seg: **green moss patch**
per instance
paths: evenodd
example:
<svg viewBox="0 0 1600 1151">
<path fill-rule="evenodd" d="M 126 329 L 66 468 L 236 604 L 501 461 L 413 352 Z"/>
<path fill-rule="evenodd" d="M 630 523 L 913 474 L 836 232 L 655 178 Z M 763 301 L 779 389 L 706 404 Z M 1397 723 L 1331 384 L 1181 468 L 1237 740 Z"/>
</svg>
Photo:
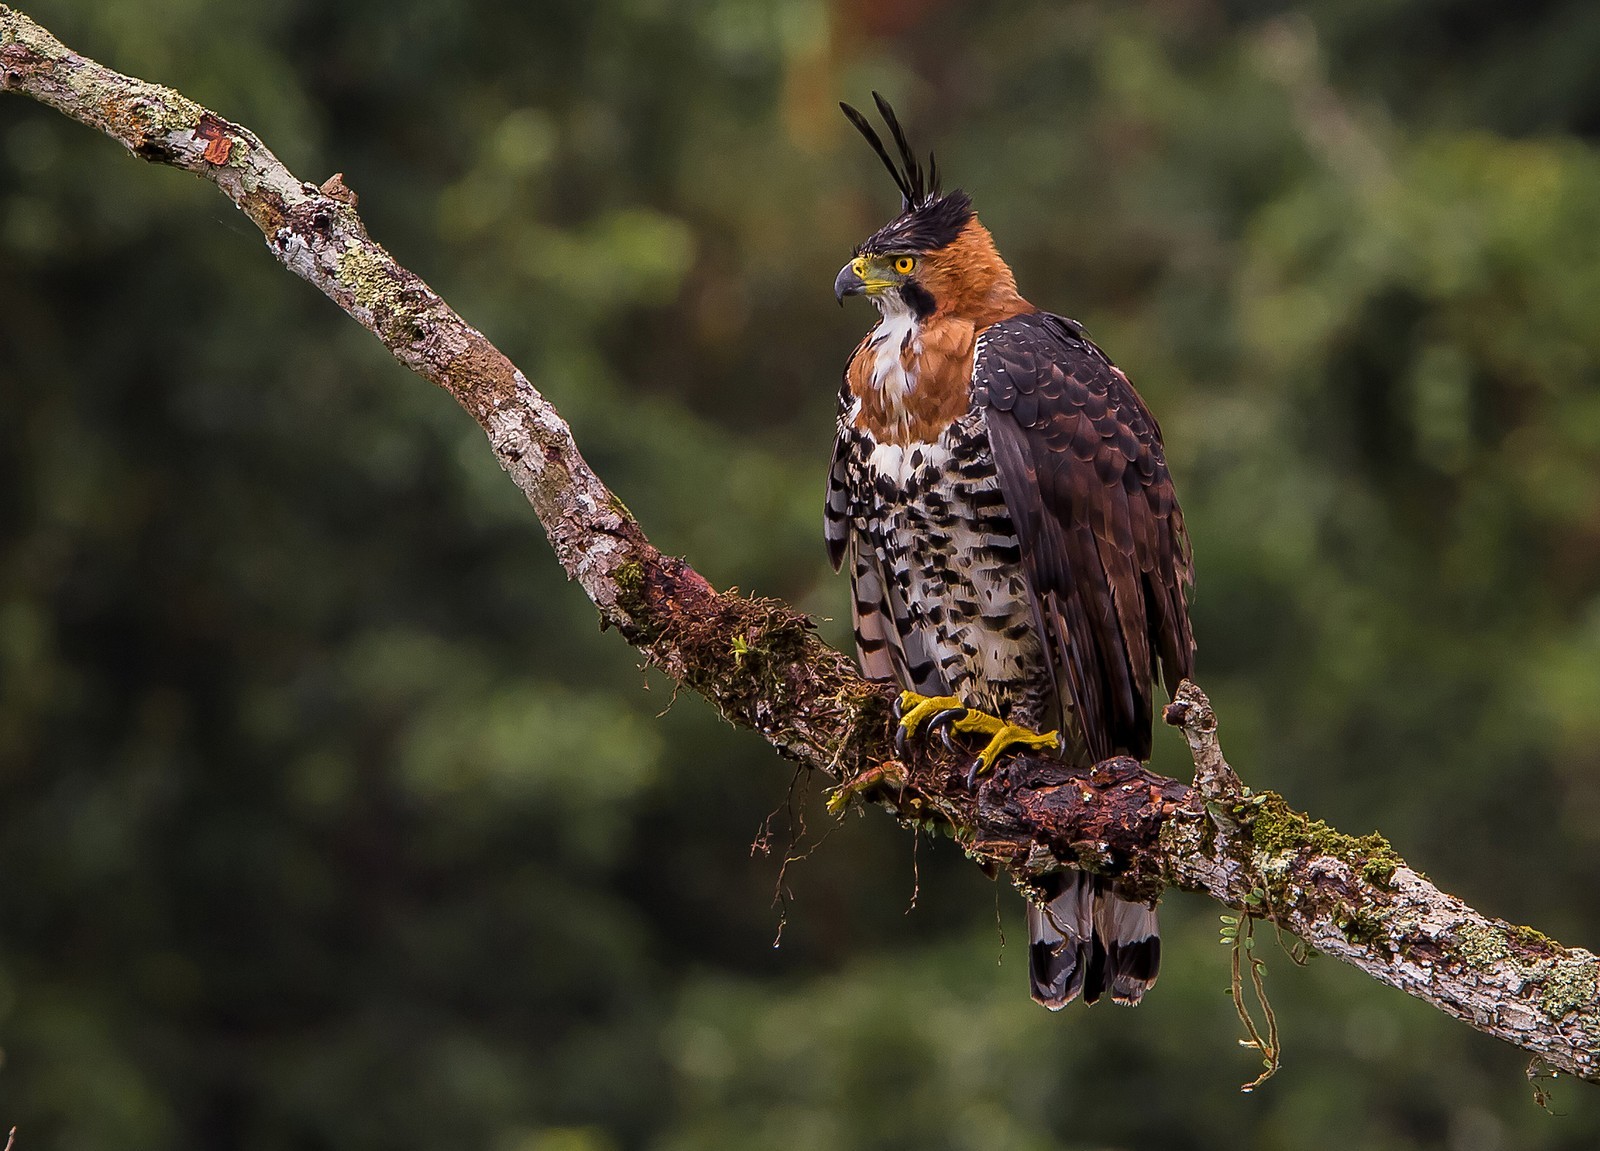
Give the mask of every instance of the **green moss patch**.
<svg viewBox="0 0 1600 1151">
<path fill-rule="evenodd" d="M 1380 887 L 1388 887 L 1397 868 L 1404 865 L 1404 861 L 1381 834 L 1375 832 L 1359 837 L 1350 836 L 1293 809 L 1278 795 L 1267 791 L 1236 805 L 1234 815 L 1243 824 L 1249 825 L 1254 846 L 1260 851 L 1272 854 L 1300 851 L 1337 858 L 1349 865 L 1366 881 Z"/>
</svg>

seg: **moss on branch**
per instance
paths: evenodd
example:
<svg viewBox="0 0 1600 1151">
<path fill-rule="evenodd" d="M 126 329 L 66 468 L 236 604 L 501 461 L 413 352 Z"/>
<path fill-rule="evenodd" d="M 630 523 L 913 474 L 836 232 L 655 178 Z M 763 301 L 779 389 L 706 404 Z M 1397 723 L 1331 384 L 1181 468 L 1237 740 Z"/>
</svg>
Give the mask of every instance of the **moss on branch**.
<svg viewBox="0 0 1600 1151">
<path fill-rule="evenodd" d="M 1239 802 L 1232 812 L 1239 823 L 1248 829 L 1253 847 L 1268 856 L 1303 852 L 1337 859 L 1347 864 L 1366 881 L 1378 887 L 1388 886 L 1396 869 L 1405 863 L 1382 834 L 1375 832 L 1359 837 L 1340 832 L 1322 821 L 1295 810 L 1280 796 L 1272 792 L 1262 792 Z"/>
</svg>

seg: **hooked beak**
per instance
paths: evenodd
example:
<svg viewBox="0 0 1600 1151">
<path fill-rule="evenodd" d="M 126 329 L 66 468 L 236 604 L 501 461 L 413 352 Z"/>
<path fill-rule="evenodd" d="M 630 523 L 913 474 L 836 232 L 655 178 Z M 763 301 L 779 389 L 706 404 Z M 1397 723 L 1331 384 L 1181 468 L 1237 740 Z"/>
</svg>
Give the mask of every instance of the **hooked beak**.
<svg viewBox="0 0 1600 1151">
<path fill-rule="evenodd" d="M 845 265 L 837 275 L 834 285 L 836 299 L 842 307 L 845 296 L 863 294 L 866 290 L 866 284 L 859 272 L 864 262 L 858 257 Z"/>
</svg>

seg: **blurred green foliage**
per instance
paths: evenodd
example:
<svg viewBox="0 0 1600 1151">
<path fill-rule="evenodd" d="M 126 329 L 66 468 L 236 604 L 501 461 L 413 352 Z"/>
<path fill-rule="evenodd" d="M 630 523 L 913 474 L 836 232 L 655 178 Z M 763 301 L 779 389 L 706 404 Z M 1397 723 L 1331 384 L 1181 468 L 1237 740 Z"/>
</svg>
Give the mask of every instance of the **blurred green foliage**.
<svg viewBox="0 0 1600 1151">
<path fill-rule="evenodd" d="M 918 843 L 877 814 L 832 825 L 766 747 L 640 671 L 559 570 L 471 421 L 269 258 L 253 229 L 202 182 L 140 163 L 50 110 L 13 98 L 0 105 L 0 1110 L 27 1149 L 474 1146 L 499 1151 L 761 1148 L 1592 1148 L 1600 1137 L 1593 1089 L 1558 1091 L 1554 1118 L 1533 1106 L 1519 1055 L 1332 962 L 1268 961 L 1287 1053 L 1281 1074 L 1250 1097 L 1211 905 L 1169 896 L 1165 974 L 1143 1008 L 1043 1013 L 1025 998 L 1018 903 L 937 842 Z M 74 47 L 249 124 L 305 179 L 343 170 L 375 235 L 518 361 L 570 418 L 589 457 L 665 549 L 687 555 L 713 580 L 799 602 L 843 642 L 844 589 L 823 564 L 818 522 L 838 370 L 870 316 L 834 308 L 828 285 L 852 245 L 893 209 L 893 190 L 833 106 L 881 87 L 976 201 L 1032 300 L 1083 319 L 1160 413 L 1197 550 L 1199 665 L 1243 774 L 1354 833 L 1380 826 L 1414 863 L 1482 908 L 1594 947 L 1600 926 L 1600 9 L 1582 2 L 1320 0 L 1301 9 L 1182 0 L 1111 6 L 818 0 L 493 4 L 33 0 L 24 7 Z M 1156 766 L 1182 771 L 1180 741 L 1165 735 Z"/>
</svg>

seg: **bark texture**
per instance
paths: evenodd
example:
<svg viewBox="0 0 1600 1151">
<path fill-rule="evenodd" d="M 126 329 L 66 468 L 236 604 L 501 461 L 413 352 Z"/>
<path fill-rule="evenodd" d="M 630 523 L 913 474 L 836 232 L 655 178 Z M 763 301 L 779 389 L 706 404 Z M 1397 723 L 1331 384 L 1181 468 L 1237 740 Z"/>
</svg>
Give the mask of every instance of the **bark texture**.
<svg viewBox="0 0 1600 1151">
<path fill-rule="evenodd" d="M 559 413 L 500 351 L 366 234 L 352 193 L 337 174 L 319 186 L 297 180 L 254 134 L 169 89 L 125 76 L 74 53 L 17 10 L 0 3 L 0 89 L 26 94 L 114 138 L 139 157 L 208 178 L 257 224 L 274 256 L 374 333 L 400 362 L 446 391 L 480 423 L 500 464 L 530 501 L 569 577 L 577 581 L 609 624 L 673 679 L 706 696 L 731 723 L 756 730 L 786 757 L 839 779 L 909 823 L 941 825 L 982 865 L 1007 870 L 1021 886 L 1064 861 L 1113 875 L 1122 893 L 1152 900 L 1168 885 L 1206 894 L 1235 911 L 1272 921 L 1310 944 L 1576 1077 L 1600 1082 L 1600 961 L 1534 931 L 1482 915 L 1405 865 L 1381 836 L 1349 837 L 1293 810 L 1277 795 L 1246 790 L 1221 754 L 1213 711 L 1197 687 L 1186 682 L 1166 714 L 1189 741 L 1197 769 L 1193 785 L 1154 775 L 1132 759 L 1111 759 L 1085 773 L 1033 755 L 1009 762 L 971 794 L 962 782 L 966 757 L 933 746 L 896 759 L 888 688 L 861 680 L 851 659 L 818 641 L 808 621 L 782 603 L 719 592 L 685 562 L 654 550 L 629 512 L 587 466 Z"/>
</svg>

